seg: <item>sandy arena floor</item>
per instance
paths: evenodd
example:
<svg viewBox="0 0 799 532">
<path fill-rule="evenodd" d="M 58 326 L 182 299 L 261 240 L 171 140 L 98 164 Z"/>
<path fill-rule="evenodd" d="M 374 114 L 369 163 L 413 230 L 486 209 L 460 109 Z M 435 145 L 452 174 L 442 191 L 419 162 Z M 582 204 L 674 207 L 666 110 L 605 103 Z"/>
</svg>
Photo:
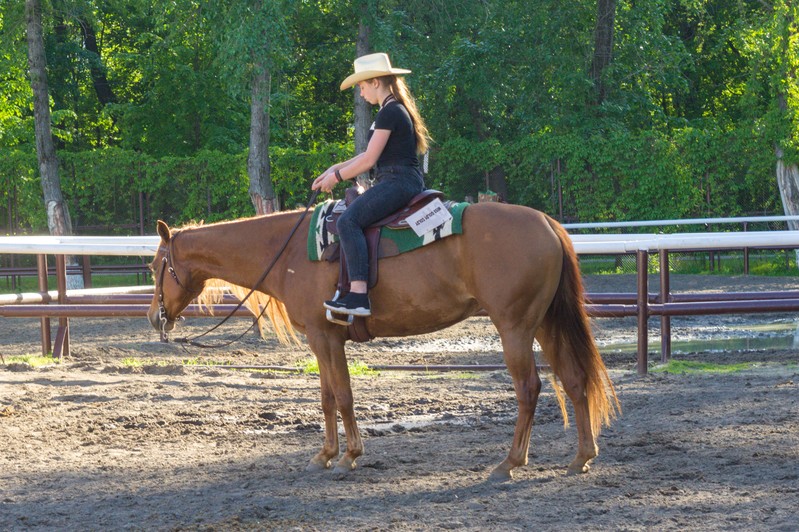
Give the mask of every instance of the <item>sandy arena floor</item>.
<svg viewBox="0 0 799 532">
<path fill-rule="evenodd" d="M 746 370 L 734 373 L 636 376 L 634 352 L 616 349 L 619 344 L 635 342 L 635 320 L 596 320 L 596 332 L 622 404 L 624 414 L 599 437 L 600 454 L 589 474 L 567 478 L 564 472 L 576 449 L 575 427 L 565 428 L 550 385 L 546 381 L 533 428 L 530 463 L 505 484 L 486 481 L 491 469 L 505 457 L 512 437 L 516 406 L 508 372 L 386 372 L 353 378 L 356 408 L 367 449 L 356 470 L 340 481 L 330 473 L 308 474 L 304 467 L 322 443 L 318 377 L 311 375 L 280 374 L 183 365 L 182 361 L 291 366 L 311 358 L 307 347 L 289 348 L 251 336 L 220 354 L 162 343 L 144 319 L 75 319 L 71 321 L 72 356 L 61 364 L 35 370 L 23 364 L 0 366 L 0 530 L 245 530 L 250 529 L 367 530 L 598 530 L 796 530 L 799 491 L 799 350 L 789 347 L 679 353 L 675 359 L 749 363 Z M 501 364 L 497 333 L 486 318 L 473 318 L 446 331 L 412 338 L 382 339 L 349 347 L 349 358 L 371 364 Z M 674 319 L 674 340 L 716 339 L 735 335 L 768 336 L 773 329 L 795 328 L 793 315 L 717 316 Z M 799 289 L 799 280 L 676 276 L 671 283 L 674 291 Z M 38 352 L 38 320 L 0 319 L 0 353 L 6 356 Z M 634 291 L 635 280 L 630 276 L 587 278 L 589 292 Z M 187 332 L 205 330 L 213 321 L 197 318 L 187 323 Z M 657 320 L 652 320 L 652 362 L 658 361 Z M 245 320 L 234 320 L 228 338 L 247 324 Z"/>
</svg>

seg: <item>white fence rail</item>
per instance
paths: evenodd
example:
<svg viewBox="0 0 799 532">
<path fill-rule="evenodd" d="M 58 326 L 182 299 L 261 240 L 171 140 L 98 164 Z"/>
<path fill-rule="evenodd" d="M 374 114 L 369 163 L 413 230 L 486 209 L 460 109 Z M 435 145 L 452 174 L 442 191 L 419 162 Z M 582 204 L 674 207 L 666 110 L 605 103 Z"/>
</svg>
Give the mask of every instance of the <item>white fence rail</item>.
<svg viewBox="0 0 799 532">
<path fill-rule="evenodd" d="M 649 252 L 692 250 L 717 250 L 747 248 L 790 248 L 799 247 L 799 231 L 760 231 L 756 232 L 717 232 L 658 234 L 608 234 L 570 235 L 577 254 L 622 254 L 645 250 Z M 160 241 L 158 236 L 125 237 L 34 236 L 0 237 L 0 253 L 11 254 L 97 255 L 124 256 L 155 256 Z"/>
</svg>

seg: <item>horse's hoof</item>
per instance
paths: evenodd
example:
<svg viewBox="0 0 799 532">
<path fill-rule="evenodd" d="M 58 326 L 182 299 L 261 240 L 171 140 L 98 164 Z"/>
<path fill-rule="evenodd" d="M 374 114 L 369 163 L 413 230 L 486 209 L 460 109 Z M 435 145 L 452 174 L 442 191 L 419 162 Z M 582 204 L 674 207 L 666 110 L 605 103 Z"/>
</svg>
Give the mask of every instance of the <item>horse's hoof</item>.
<svg viewBox="0 0 799 532">
<path fill-rule="evenodd" d="M 306 472 L 312 473 L 316 473 L 327 470 L 330 465 L 330 461 L 325 464 L 313 460 L 306 466 Z"/>
<path fill-rule="evenodd" d="M 348 474 L 354 469 L 344 466 L 336 466 L 332 472 L 333 477 L 337 480 L 341 480 L 348 476 Z"/>
<path fill-rule="evenodd" d="M 567 470 L 567 476 L 572 476 L 574 475 L 587 473 L 590 469 L 590 467 L 587 463 L 582 465 L 578 464 L 570 464 Z"/>
<path fill-rule="evenodd" d="M 345 456 L 340 459 L 333 470 L 333 475 L 338 479 L 344 478 L 346 476 L 354 469 L 357 467 L 355 461 L 352 461 Z"/>
<path fill-rule="evenodd" d="M 493 470 L 489 476 L 489 480 L 493 482 L 504 482 L 512 480 L 513 478 L 512 470 L 505 469 L 505 468 L 498 467 Z"/>
</svg>

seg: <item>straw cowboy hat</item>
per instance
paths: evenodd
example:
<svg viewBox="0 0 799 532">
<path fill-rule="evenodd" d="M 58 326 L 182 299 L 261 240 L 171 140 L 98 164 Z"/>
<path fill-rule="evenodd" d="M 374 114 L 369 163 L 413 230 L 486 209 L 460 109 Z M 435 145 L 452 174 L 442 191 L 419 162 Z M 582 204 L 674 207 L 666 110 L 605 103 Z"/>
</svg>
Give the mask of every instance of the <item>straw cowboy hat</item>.
<svg viewBox="0 0 799 532">
<path fill-rule="evenodd" d="M 409 74 L 410 70 L 395 68 L 391 66 L 388 55 L 384 53 L 374 53 L 357 58 L 354 62 L 354 73 L 346 78 L 341 84 L 340 89 L 344 90 L 349 88 L 361 81 L 383 76 Z"/>
</svg>

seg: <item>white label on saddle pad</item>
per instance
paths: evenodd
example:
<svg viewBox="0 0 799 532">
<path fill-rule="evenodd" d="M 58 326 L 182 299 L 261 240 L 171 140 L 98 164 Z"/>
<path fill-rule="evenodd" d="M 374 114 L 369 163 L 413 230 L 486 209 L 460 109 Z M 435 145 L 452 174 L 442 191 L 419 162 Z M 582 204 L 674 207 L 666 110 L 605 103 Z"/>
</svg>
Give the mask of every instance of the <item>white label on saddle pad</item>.
<svg viewBox="0 0 799 532">
<path fill-rule="evenodd" d="M 414 231 L 420 237 L 442 225 L 453 218 L 451 214 L 444 205 L 440 199 L 436 198 L 424 207 L 406 218 L 407 223 Z"/>
</svg>

